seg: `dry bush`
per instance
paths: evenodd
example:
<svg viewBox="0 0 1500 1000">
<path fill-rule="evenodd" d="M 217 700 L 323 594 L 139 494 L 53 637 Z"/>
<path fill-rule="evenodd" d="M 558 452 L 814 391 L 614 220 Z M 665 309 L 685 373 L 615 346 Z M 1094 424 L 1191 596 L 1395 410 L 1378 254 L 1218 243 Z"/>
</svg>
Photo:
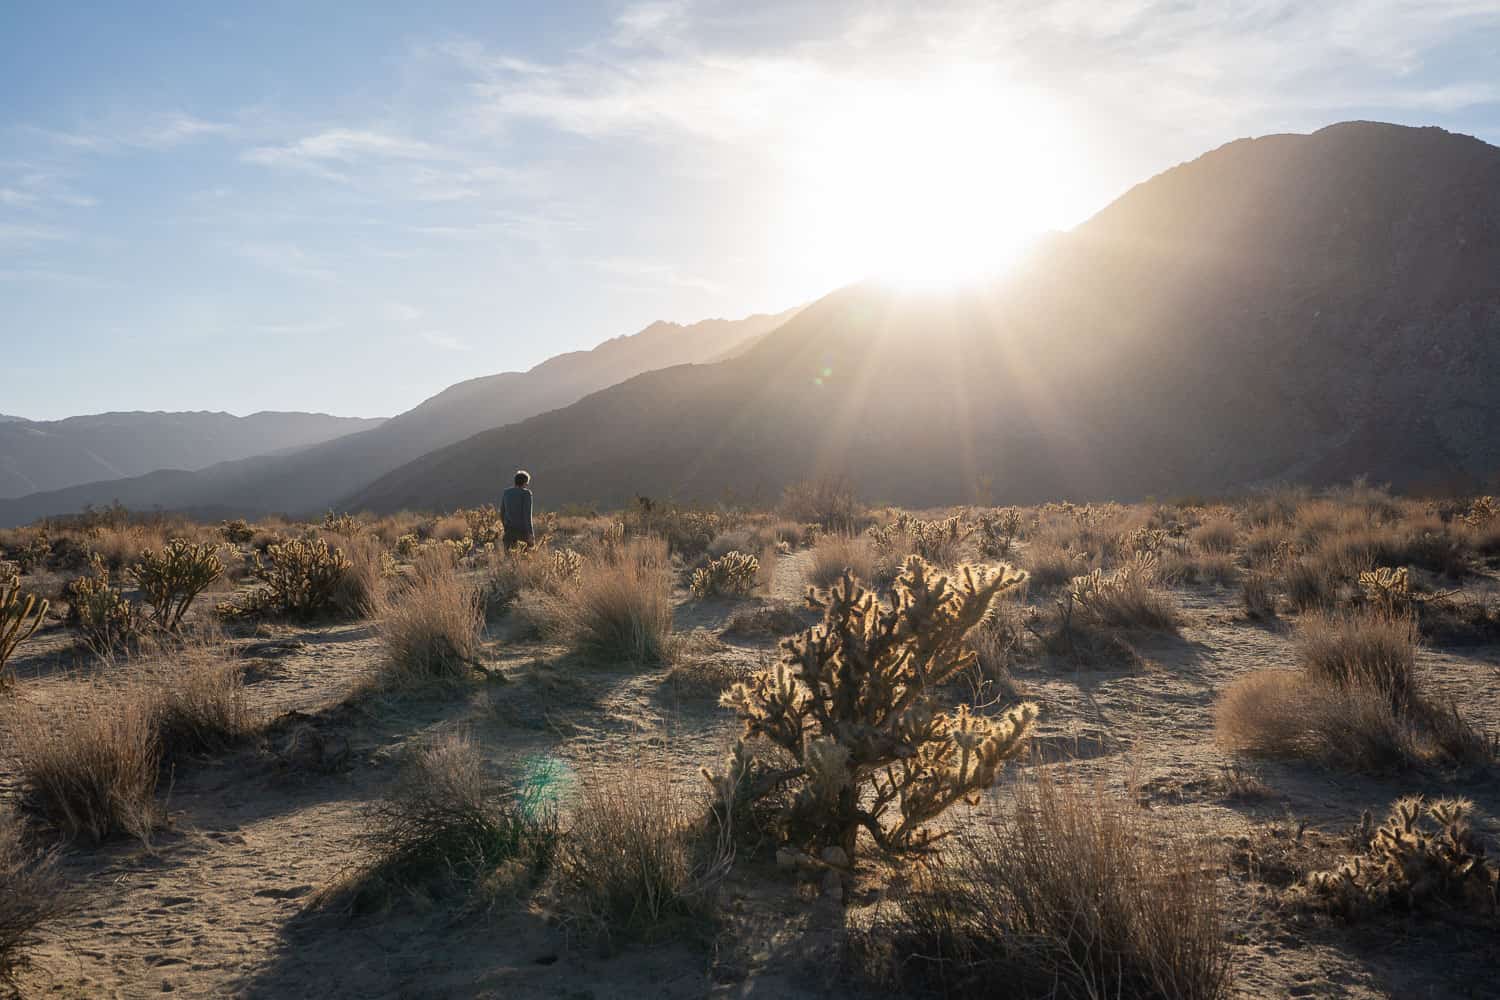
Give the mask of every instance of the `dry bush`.
<svg viewBox="0 0 1500 1000">
<path fill-rule="evenodd" d="M 397 680 L 465 677 L 478 661 L 481 648 L 480 636 L 483 625 L 483 606 L 477 588 L 462 578 L 455 566 L 445 558 L 424 559 L 406 585 L 392 588 L 380 596 L 375 604 L 376 630 L 387 651 L 390 679 Z"/>
<path fill-rule="evenodd" d="M 975 654 L 974 673 L 981 690 L 987 686 L 1012 701 L 1021 696 L 1021 689 L 1012 676 L 1011 669 L 1025 648 L 1026 632 L 1022 611 L 1015 603 L 1002 600 L 995 603 L 990 612 L 966 637 L 966 647 Z"/>
<path fill-rule="evenodd" d="M 22 824 L 9 812 L 0 815 L 0 987 L 15 987 L 15 975 L 27 965 L 27 950 L 35 943 L 37 929 L 69 912 L 71 906 L 55 868 L 55 855 L 27 847 Z"/>
<path fill-rule="evenodd" d="M 1052 535 L 1043 535 L 1031 541 L 1023 554 L 1022 561 L 1032 585 L 1041 588 L 1050 588 L 1065 584 L 1089 568 L 1089 563 L 1082 555 L 1067 548 Z"/>
<path fill-rule="evenodd" d="M 328 599 L 330 606 L 345 615 L 361 618 L 372 616 L 383 599 L 390 579 L 396 572 L 394 561 L 377 536 L 366 534 L 357 534 L 338 539 L 336 548 L 343 556 L 347 564 L 338 578 Z"/>
<path fill-rule="evenodd" d="M 136 583 L 153 612 L 153 621 L 159 628 L 175 633 L 195 599 L 221 577 L 224 569 L 216 543 L 192 544 L 182 539 L 174 539 L 159 550 L 147 550 L 130 570 L 130 578 Z"/>
<path fill-rule="evenodd" d="M 1174 632 L 1177 627 L 1178 613 L 1173 600 L 1150 586 L 1158 567 L 1156 560 L 1149 557 L 1134 560 L 1107 576 L 1096 570 L 1071 582 L 1069 593 L 1084 620 L 1102 626 L 1127 630 Z"/>
<path fill-rule="evenodd" d="M 559 596 L 550 596 L 524 609 L 547 637 L 563 642 L 590 659 L 606 663 L 623 662 L 638 665 L 658 664 L 670 660 L 673 616 L 670 567 L 660 541 L 631 540 L 616 561 L 588 566 L 577 586 Z"/>
<path fill-rule="evenodd" d="M 820 478 L 792 484 L 786 487 L 777 511 L 782 517 L 802 524 L 815 523 L 825 532 L 854 533 L 860 529 L 863 516 L 853 484 L 846 476 L 827 475 Z"/>
<path fill-rule="evenodd" d="M 693 808 L 671 784 L 669 775 L 633 768 L 619 774 L 596 773 L 585 779 L 557 859 L 558 889 L 564 916 L 607 946 L 627 941 L 647 941 L 702 936 L 715 925 L 715 891 L 732 858 L 732 851 L 703 807 Z"/>
<path fill-rule="evenodd" d="M 1252 571 L 1244 576 L 1241 586 L 1241 599 L 1247 615 L 1252 620 L 1263 621 L 1275 618 L 1277 607 L 1273 581 L 1269 574 L 1259 571 Z"/>
<path fill-rule="evenodd" d="M 890 984 L 943 996 L 1092 998 L 1130 996 L 1213 1000 L 1230 995 L 1232 976 L 1232 953 L 1211 854 L 1195 840 L 1156 829 L 1138 805 L 1103 793 L 1060 786 L 1043 770 L 1034 781 L 1018 782 L 992 821 L 987 816 L 952 837 L 939 863 L 918 874 L 910 888 L 878 914 L 869 930 L 856 937 L 853 953 L 868 973 Z"/>
<path fill-rule="evenodd" d="M 1398 710 L 1407 705 L 1413 695 L 1416 646 L 1415 622 L 1409 616 L 1385 614 L 1371 609 L 1340 614 L 1310 613 L 1299 622 L 1294 644 L 1299 663 L 1311 677 L 1337 685 L 1371 687 L 1385 694 Z"/>
<path fill-rule="evenodd" d="M 466 893 L 500 886 L 496 882 L 508 880 L 511 888 L 525 888 L 550 867 L 558 844 L 557 810 L 546 788 L 515 787 L 490 777 L 479 749 L 465 736 L 446 735 L 410 755 L 385 798 L 367 809 L 358 842 L 365 858 L 315 897 L 313 906 L 337 908 L 355 914 L 387 909 L 397 897 L 421 894 L 456 886 Z"/>
<path fill-rule="evenodd" d="M 163 652 L 155 664 L 145 665 L 131 682 L 136 694 L 148 707 L 160 750 L 168 760 L 182 754 L 205 754 L 222 752 L 249 739 L 262 725 L 258 713 L 251 707 L 243 681 L 243 670 L 227 646 L 200 642 Z"/>
<path fill-rule="evenodd" d="M 69 581 L 64 590 L 69 607 L 66 621 L 78 628 L 85 644 L 99 656 L 104 657 L 127 646 L 140 637 L 146 626 L 138 606 L 127 600 L 121 591 L 113 586 L 110 572 L 101 559 L 92 557 L 88 575 Z"/>
<path fill-rule="evenodd" d="M 738 610 L 730 617 L 724 631 L 725 635 L 740 637 L 754 637 L 767 635 L 782 636 L 790 635 L 805 629 L 806 623 L 798 608 L 784 601 L 777 601 Z"/>
<path fill-rule="evenodd" d="M 163 810 L 154 798 L 161 754 L 153 705 L 142 689 L 94 684 L 81 686 L 71 704 L 60 704 L 50 716 L 30 707 L 17 711 L 13 730 L 21 809 L 69 839 L 85 838 L 97 842 L 120 833 L 145 839 L 163 820 Z"/>
<path fill-rule="evenodd" d="M 873 547 L 867 537 L 831 533 L 820 535 L 812 550 L 812 557 L 806 576 L 807 581 L 810 585 L 821 588 L 832 586 L 847 572 L 862 580 L 873 580 L 876 576 L 876 555 Z"/>
<path fill-rule="evenodd" d="M 460 512 L 436 519 L 431 525 L 426 537 L 440 541 L 460 542 L 469 537 L 470 524 L 468 520 Z"/>
<path fill-rule="evenodd" d="M 1233 520 L 1226 517 L 1216 517 L 1205 520 L 1197 527 L 1190 532 L 1189 538 L 1198 549 L 1204 552 L 1219 553 L 1229 553 L 1233 551 L 1237 540 L 1237 529 Z"/>
<path fill-rule="evenodd" d="M 104 530 L 88 541 L 88 546 L 104 563 L 111 571 L 120 572 L 137 563 L 148 550 L 161 547 L 166 541 L 165 533 L 159 528 L 150 528 L 140 525 L 127 525 L 120 528 Z"/>
</svg>

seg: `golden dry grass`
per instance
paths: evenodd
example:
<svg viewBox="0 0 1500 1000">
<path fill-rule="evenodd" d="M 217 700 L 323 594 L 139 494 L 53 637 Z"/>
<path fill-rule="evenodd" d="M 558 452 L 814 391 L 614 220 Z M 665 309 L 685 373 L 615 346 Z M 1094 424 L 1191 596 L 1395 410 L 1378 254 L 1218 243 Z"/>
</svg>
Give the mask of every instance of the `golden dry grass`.
<svg viewBox="0 0 1500 1000">
<path fill-rule="evenodd" d="M 856 578 L 867 582 L 875 579 L 877 571 L 877 560 L 875 552 L 867 537 L 833 533 L 820 536 L 812 550 L 812 556 L 806 577 L 808 583 L 821 589 L 831 586 L 847 571 L 853 573 Z"/>
<path fill-rule="evenodd" d="M 452 560 L 436 555 L 422 559 L 409 580 L 384 592 L 375 605 L 376 629 L 387 654 L 386 680 L 397 682 L 459 678 L 468 675 L 480 657 L 483 610 L 478 589 L 461 575 Z"/>
<path fill-rule="evenodd" d="M 55 866 L 56 854 L 37 849 L 27 843 L 22 822 L 10 812 L 0 813 L 0 988 L 15 985 L 15 975 L 27 965 L 27 950 L 34 944 L 37 929 L 67 913 L 71 905 Z"/>
</svg>

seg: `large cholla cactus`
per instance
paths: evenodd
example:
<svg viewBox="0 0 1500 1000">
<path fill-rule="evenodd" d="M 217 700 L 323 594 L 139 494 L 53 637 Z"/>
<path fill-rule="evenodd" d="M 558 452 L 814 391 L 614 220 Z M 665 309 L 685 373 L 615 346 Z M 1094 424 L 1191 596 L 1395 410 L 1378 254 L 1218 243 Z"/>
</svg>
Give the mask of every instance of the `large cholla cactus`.
<svg viewBox="0 0 1500 1000">
<path fill-rule="evenodd" d="M 169 632 L 176 631 L 188 609 L 196 598 L 222 575 L 224 567 L 217 553 L 218 546 L 212 543 L 194 544 L 181 539 L 169 541 L 160 551 L 144 553 L 131 574 L 151 608 L 157 625 Z"/>
<path fill-rule="evenodd" d="M 0 580 L 0 688 L 8 684 L 7 662 L 21 642 L 33 635 L 40 626 L 49 608 L 49 602 L 45 600 L 38 601 L 34 595 L 23 595 L 17 579 L 9 576 Z"/>
<path fill-rule="evenodd" d="M 953 577 L 940 574 L 918 556 L 911 556 L 895 581 L 893 603 L 883 606 L 848 573 L 830 591 L 809 594 L 809 605 L 823 612 L 823 623 L 783 643 L 783 660 L 727 691 L 722 700 L 745 721 L 745 730 L 723 773 L 711 777 L 722 797 L 758 799 L 774 791 L 792 791 L 778 821 L 788 842 L 814 850 L 837 847 L 852 859 L 860 829 L 866 830 L 879 848 L 890 853 L 922 849 L 935 839 L 925 825 L 952 805 L 991 786 L 1004 763 L 1019 753 L 1038 714 L 1034 704 L 1019 704 L 998 721 L 984 720 L 962 707 L 952 714 L 935 711 L 933 689 L 972 665 L 976 654 L 963 648 L 963 637 L 984 618 L 995 596 L 1022 583 L 1026 574 L 1006 568 L 993 575 L 965 566 Z M 787 752 L 795 763 L 779 770 L 760 764 L 744 740 L 762 736 Z"/>
<path fill-rule="evenodd" d="M 735 551 L 731 551 L 694 571 L 690 585 L 691 592 L 700 599 L 720 595 L 746 595 L 752 591 L 760 571 L 760 563 L 756 556 Z"/>
<path fill-rule="evenodd" d="M 348 558 L 337 549 L 331 549 L 324 539 L 295 539 L 279 544 L 270 546 L 267 552 L 268 565 L 257 560 L 256 571 L 259 578 L 266 585 L 263 599 L 270 610 L 290 614 L 314 614 L 332 608 L 338 588 L 351 567 Z"/>
</svg>

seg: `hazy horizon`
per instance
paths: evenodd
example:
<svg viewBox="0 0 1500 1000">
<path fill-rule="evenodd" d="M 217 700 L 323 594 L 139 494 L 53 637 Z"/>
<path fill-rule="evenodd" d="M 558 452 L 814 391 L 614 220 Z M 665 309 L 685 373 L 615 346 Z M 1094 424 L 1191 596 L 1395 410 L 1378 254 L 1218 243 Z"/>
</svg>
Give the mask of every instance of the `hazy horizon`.
<svg viewBox="0 0 1500 1000">
<path fill-rule="evenodd" d="M 674 2 L 523 7 L 366 5 L 357 16 L 271 4 L 248 16 L 167 4 L 115 14 L 19 3 L 0 13 L 0 83 L 11 96 L 0 130 L 0 322 L 9 373 L 0 412 L 39 420 L 111 410 L 304 410 L 350 416 L 393 416 L 457 381 L 536 364 L 649 325 L 779 311 L 871 274 L 927 282 L 999 269 L 1035 233 L 1075 226 L 1136 183 L 1237 137 L 1312 130 L 1353 118 L 1442 127 L 1500 142 L 1500 14 L 1491 3 L 1376 0 L 1297 9 L 1278 4 L 1094 5 L 1041 0 L 1001 11 L 990 5 L 757 5 Z"/>
</svg>

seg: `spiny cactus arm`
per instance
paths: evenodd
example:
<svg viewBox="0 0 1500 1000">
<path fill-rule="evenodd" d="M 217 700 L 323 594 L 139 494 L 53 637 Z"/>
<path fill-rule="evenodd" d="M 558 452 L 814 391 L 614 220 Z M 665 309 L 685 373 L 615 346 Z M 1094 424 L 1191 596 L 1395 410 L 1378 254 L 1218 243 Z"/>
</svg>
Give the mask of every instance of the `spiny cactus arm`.
<svg viewBox="0 0 1500 1000">
<path fill-rule="evenodd" d="M 0 586 L 0 671 L 3 671 L 9 659 L 19 644 L 32 636 L 39 628 L 50 606 L 50 602 L 44 599 L 38 604 L 36 596 L 27 594 L 23 603 L 19 582 L 13 582 Z"/>
</svg>

